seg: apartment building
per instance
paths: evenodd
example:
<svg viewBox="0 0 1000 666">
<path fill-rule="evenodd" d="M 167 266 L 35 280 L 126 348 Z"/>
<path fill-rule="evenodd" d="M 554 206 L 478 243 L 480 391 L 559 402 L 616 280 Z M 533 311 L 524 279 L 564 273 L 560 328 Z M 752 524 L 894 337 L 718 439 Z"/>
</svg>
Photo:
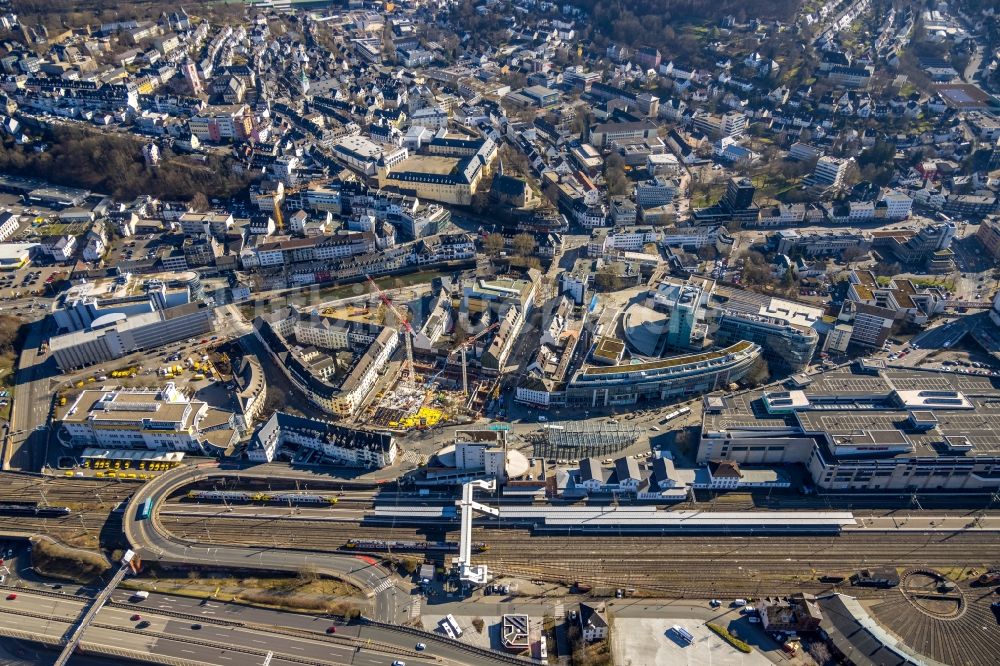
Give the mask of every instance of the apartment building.
<svg viewBox="0 0 1000 666">
<path fill-rule="evenodd" d="M 340 344 L 345 338 L 340 335 L 337 320 L 331 320 L 328 330 L 320 331 L 321 322 L 315 326 L 304 326 L 302 321 L 312 318 L 290 307 L 256 317 L 253 322 L 255 335 L 265 346 L 278 366 L 309 401 L 327 413 L 342 416 L 353 416 L 367 399 L 379 376 L 387 370 L 389 360 L 399 344 L 399 334 L 390 328 L 381 328 L 372 340 L 373 330 L 354 330 L 348 326 L 346 334 L 348 347 L 318 347 L 296 339 L 297 332 L 316 336 L 325 335 L 324 341 Z M 351 363 L 346 367 L 335 358 L 337 350 L 352 351 Z"/>
<path fill-rule="evenodd" d="M 377 469 L 392 465 L 398 453 L 398 447 L 391 433 L 375 432 L 347 427 L 320 420 L 297 416 L 278 411 L 257 429 L 247 450 L 248 459 L 255 462 L 272 462 L 282 453 L 293 454 L 300 451 L 317 451 L 324 461 L 331 464 L 370 469 Z"/>
</svg>

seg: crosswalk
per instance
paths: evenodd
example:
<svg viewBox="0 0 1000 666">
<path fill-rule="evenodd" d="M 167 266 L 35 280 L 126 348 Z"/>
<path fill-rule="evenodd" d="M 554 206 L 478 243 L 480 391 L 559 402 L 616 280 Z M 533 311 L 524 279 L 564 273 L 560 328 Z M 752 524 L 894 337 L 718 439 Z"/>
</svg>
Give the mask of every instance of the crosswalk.
<svg viewBox="0 0 1000 666">
<path fill-rule="evenodd" d="M 393 583 L 391 579 L 387 578 L 374 588 L 374 592 L 376 595 L 392 587 Z"/>
<path fill-rule="evenodd" d="M 417 595 L 411 604 L 410 609 L 410 614 L 411 618 L 419 617 L 422 609 L 422 597 Z"/>
</svg>

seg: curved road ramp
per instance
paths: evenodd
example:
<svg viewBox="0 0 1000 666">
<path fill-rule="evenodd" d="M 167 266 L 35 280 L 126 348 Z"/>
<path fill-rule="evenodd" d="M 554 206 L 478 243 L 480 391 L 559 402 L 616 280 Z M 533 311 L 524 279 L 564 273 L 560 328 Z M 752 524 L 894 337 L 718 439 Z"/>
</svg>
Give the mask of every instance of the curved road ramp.
<svg viewBox="0 0 1000 666">
<path fill-rule="evenodd" d="M 296 573 L 306 568 L 318 574 L 340 579 L 356 586 L 368 597 L 373 599 L 375 620 L 394 621 L 396 589 L 391 573 L 380 565 L 364 561 L 356 556 L 267 547 L 252 547 L 229 545 L 207 545 L 176 537 L 163 529 L 159 522 L 157 507 L 176 491 L 186 486 L 215 477 L 232 476 L 233 470 L 222 470 L 214 461 L 175 469 L 143 485 L 132 497 L 123 517 L 123 531 L 133 549 L 145 560 L 252 571 L 274 571 Z M 240 478 L 274 478 L 249 470 L 239 471 Z"/>
</svg>

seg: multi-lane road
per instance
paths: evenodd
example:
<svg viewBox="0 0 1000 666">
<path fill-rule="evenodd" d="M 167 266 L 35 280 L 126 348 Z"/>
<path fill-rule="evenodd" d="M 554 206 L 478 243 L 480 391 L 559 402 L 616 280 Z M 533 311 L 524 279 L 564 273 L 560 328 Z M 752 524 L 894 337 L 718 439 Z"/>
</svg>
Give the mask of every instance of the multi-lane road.
<svg viewBox="0 0 1000 666">
<path fill-rule="evenodd" d="M 45 426 L 52 400 L 48 379 L 55 365 L 45 356 L 40 356 L 38 351 L 46 332 L 47 320 L 30 323 L 16 374 L 9 433 L 3 448 L 3 469 L 21 469 L 35 471 L 41 468 L 45 461 L 50 433 Z"/>
<path fill-rule="evenodd" d="M 352 664 L 362 666 L 386 666 L 399 657 L 417 666 L 446 663 L 461 664 L 472 662 L 469 654 L 443 641 L 430 640 L 426 651 L 419 653 L 414 648 L 419 638 L 363 625 L 336 625 L 328 619 L 213 603 L 200 605 L 197 601 L 154 596 L 138 604 L 127 603 L 125 593 L 116 594 L 111 605 L 101 609 L 81 641 L 81 651 L 121 656 L 168 657 L 190 663 L 232 666 L 239 664 L 262 664 L 269 653 L 273 653 L 270 664 Z M 89 599 L 82 597 L 19 589 L 14 600 L 0 600 L 0 634 L 58 646 L 69 628 L 79 617 Z M 336 634 L 326 634 L 329 626 L 336 626 Z"/>
</svg>

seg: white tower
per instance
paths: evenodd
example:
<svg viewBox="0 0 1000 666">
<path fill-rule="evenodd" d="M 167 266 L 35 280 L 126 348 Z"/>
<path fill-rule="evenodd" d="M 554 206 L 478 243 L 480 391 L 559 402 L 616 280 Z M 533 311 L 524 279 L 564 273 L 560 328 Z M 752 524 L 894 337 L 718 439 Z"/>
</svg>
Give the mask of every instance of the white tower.
<svg viewBox="0 0 1000 666">
<path fill-rule="evenodd" d="M 199 77 L 195 63 L 189 59 L 183 64 L 183 73 L 188 84 L 192 91 L 193 95 L 198 96 L 203 93 L 203 87 Z"/>
</svg>

